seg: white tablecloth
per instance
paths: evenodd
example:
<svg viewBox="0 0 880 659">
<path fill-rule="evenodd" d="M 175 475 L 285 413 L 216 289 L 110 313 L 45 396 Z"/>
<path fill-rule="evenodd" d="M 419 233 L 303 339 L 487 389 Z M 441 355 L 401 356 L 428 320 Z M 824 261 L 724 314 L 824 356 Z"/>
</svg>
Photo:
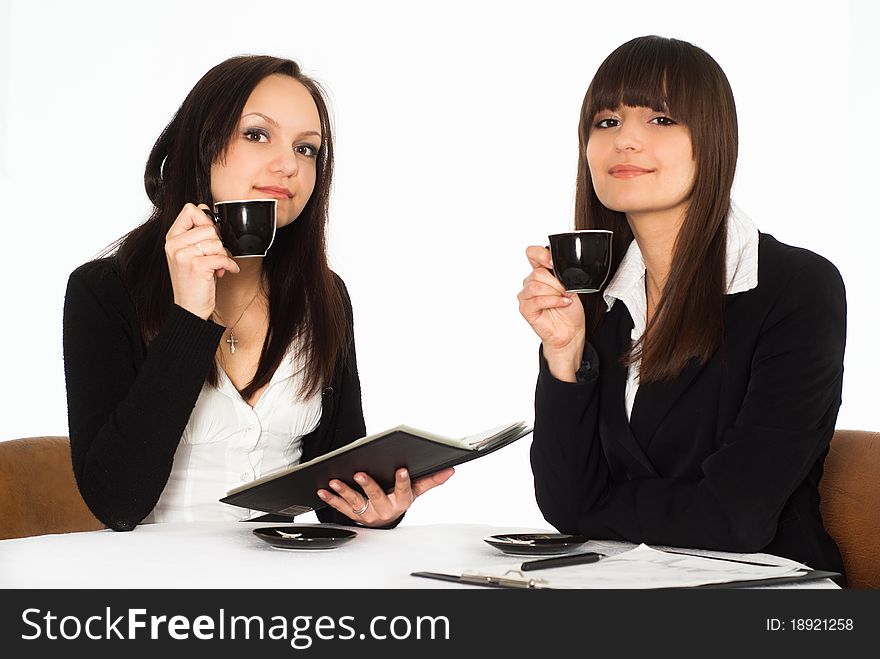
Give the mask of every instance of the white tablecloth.
<svg viewBox="0 0 880 659">
<path fill-rule="evenodd" d="M 279 525 L 268 523 L 147 523 L 130 532 L 103 531 L 35 537 L 0 541 L 0 588 L 468 588 L 480 588 L 410 576 L 414 571 L 439 571 L 459 574 L 466 569 L 508 563 L 513 559 L 482 541 L 491 534 L 550 530 L 503 527 L 470 524 L 404 525 L 393 530 L 355 529 L 359 536 L 333 550 L 290 551 L 273 548 L 251 532 L 253 528 Z M 612 554 L 634 547 L 627 543 L 591 541 L 577 549 Z M 784 587 L 837 588 L 829 579 Z M 766 555 L 752 554 L 752 560 L 761 561 Z"/>
</svg>

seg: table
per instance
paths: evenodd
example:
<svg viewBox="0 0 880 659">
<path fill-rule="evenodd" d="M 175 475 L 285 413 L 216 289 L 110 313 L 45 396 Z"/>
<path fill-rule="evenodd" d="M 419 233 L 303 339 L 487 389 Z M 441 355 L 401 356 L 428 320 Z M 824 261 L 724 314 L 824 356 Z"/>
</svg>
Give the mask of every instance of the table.
<svg viewBox="0 0 880 659">
<path fill-rule="evenodd" d="M 548 529 L 499 527 L 471 524 L 404 525 L 392 530 L 357 528 L 358 537 L 333 550 L 287 551 L 274 548 L 254 535 L 251 529 L 275 524 L 244 522 L 181 523 L 143 524 L 131 532 L 102 531 L 42 536 L 0 541 L 0 588 L 103 588 L 107 589 L 200 588 L 353 588 L 362 589 L 385 588 L 480 588 L 410 576 L 412 572 L 425 570 L 458 573 L 465 569 L 508 563 L 514 560 L 481 540 L 499 533 L 548 532 Z M 624 542 L 591 541 L 578 549 L 611 555 L 635 546 Z M 831 580 L 825 580 L 779 587 L 838 588 Z M 764 554 L 751 554 L 752 560 L 774 559 Z M 719 556 L 736 556 L 715 552 Z"/>
</svg>

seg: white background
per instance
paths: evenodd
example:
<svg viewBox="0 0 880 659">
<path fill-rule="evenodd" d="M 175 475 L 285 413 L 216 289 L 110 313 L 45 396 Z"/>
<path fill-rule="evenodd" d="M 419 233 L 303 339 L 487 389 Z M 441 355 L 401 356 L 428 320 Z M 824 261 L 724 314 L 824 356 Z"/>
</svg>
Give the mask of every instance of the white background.
<svg viewBox="0 0 880 659">
<path fill-rule="evenodd" d="M 596 67 L 613 48 L 635 36 L 657 34 L 690 40 L 714 56 L 730 79 L 738 105 L 741 146 L 734 198 L 765 233 L 825 255 L 840 268 L 848 288 L 849 320 L 844 399 L 837 426 L 880 430 L 874 384 L 876 373 L 878 188 L 878 14 L 874 2 L 754 2 L 720 3 L 696 2 L 434 2 L 156 1 L 140 3 L 0 0 L 0 215 L 4 233 L 0 266 L 0 439 L 67 432 L 61 341 L 61 312 L 68 273 L 145 218 L 149 210 L 141 179 L 149 149 L 190 88 L 211 66 L 236 53 L 267 53 L 296 59 L 330 90 L 335 118 L 338 173 L 331 205 L 331 263 L 346 281 L 354 301 L 357 343 L 368 432 L 404 423 L 457 437 L 516 419 L 532 419 L 538 342 L 517 311 L 516 295 L 528 270 L 523 249 L 571 226 L 580 102 Z M 457 521 L 547 527 L 533 500 L 527 438 L 483 460 L 461 466 L 451 482 L 420 499 L 405 523 Z"/>
</svg>

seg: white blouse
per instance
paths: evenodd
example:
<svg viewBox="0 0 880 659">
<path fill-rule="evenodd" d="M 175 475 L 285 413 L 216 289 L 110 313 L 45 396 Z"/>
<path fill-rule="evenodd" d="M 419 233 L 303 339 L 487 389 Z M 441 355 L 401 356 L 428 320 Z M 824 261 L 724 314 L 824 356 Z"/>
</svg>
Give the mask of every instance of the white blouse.
<svg viewBox="0 0 880 659">
<path fill-rule="evenodd" d="M 758 283 L 758 256 L 759 234 L 755 224 L 739 208 L 732 204 L 728 217 L 726 249 L 726 294 L 745 292 L 756 287 Z M 633 344 L 640 339 L 646 327 L 647 305 L 645 286 L 646 267 L 638 243 L 633 239 L 612 280 L 606 288 L 603 295 L 609 311 L 617 299 L 627 307 L 634 324 L 631 334 Z M 639 385 L 639 372 L 640 362 L 636 361 L 629 368 L 625 396 L 626 416 L 630 418 Z"/>
<path fill-rule="evenodd" d="M 298 463 L 302 453 L 302 437 L 316 428 L 320 421 L 322 408 L 320 392 L 305 400 L 295 395 L 302 379 L 304 364 L 290 349 L 253 408 L 243 399 L 222 368 L 218 367 L 220 378 L 218 388 L 204 384 L 174 457 L 171 474 L 155 508 L 143 522 L 200 521 L 238 521 L 265 514 L 218 502 L 230 489 Z"/>
</svg>

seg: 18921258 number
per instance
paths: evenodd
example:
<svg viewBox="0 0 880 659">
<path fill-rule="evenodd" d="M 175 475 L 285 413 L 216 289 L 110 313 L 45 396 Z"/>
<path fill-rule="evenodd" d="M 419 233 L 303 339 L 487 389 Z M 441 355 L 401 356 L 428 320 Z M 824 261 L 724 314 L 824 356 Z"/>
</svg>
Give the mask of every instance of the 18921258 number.
<svg viewBox="0 0 880 659">
<path fill-rule="evenodd" d="M 853 620 L 848 618 L 833 618 L 829 619 L 823 618 L 793 618 L 789 620 L 791 630 L 796 631 L 851 631 L 853 628 Z"/>
<path fill-rule="evenodd" d="M 791 618 L 787 619 L 773 618 L 767 618 L 765 630 L 773 632 L 780 631 L 852 631 L 854 628 L 854 622 L 852 618 Z"/>
</svg>

